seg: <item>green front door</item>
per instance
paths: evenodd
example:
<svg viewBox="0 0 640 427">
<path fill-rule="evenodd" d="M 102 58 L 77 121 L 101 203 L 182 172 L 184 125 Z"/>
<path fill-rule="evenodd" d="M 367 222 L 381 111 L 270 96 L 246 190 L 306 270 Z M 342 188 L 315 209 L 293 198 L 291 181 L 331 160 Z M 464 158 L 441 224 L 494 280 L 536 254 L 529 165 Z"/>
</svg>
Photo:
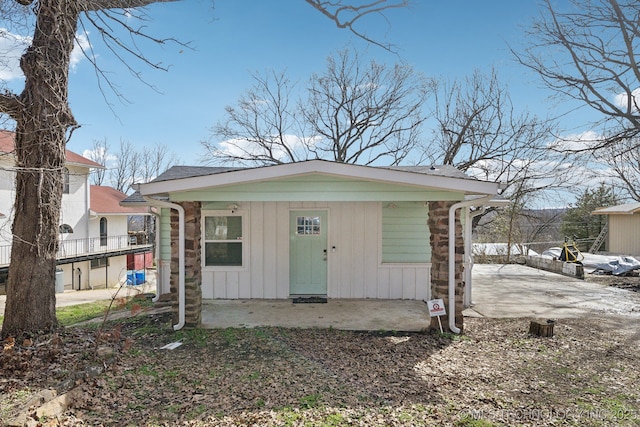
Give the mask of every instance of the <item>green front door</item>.
<svg viewBox="0 0 640 427">
<path fill-rule="evenodd" d="M 327 294 L 327 211 L 291 211 L 290 216 L 290 295 L 312 295 L 323 296 Z"/>
</svg>

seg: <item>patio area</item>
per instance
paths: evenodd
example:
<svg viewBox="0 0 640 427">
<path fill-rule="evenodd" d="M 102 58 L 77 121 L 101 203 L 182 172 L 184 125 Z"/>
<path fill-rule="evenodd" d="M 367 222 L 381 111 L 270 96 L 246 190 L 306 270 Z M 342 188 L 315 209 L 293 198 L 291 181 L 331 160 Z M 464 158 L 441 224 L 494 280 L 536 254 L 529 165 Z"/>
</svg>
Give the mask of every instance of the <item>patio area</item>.
<svg viewBox="0 0 640 427">
<path fill-rule="evenodd" d="M 408 300 L 362 300 L 330 299 L 325 303 L 294 303 L 290 300 L 208 300 L 203 303 L 202 326 L 208 328 L 275 326 L 290 328 L 333 328 L 342 330 L 395 331 L 422 331 L 429 327 L 430 320 L 426 303 L 422 301 Z"/>
</svg>

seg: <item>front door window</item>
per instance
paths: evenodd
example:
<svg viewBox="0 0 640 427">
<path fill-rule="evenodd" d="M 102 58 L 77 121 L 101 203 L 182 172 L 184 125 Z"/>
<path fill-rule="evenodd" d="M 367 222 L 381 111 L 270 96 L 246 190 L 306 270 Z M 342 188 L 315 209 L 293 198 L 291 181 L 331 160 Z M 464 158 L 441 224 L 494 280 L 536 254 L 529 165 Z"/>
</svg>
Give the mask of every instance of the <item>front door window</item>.
<svg viewBox="0 0 640 427">
<path fill-rule="evenodd" d="M 298 235 L 321 235 L 321 220 L 319 216 L 298 216 L 296 222 L 297 226 L 296 233 Z"/>
</svg>

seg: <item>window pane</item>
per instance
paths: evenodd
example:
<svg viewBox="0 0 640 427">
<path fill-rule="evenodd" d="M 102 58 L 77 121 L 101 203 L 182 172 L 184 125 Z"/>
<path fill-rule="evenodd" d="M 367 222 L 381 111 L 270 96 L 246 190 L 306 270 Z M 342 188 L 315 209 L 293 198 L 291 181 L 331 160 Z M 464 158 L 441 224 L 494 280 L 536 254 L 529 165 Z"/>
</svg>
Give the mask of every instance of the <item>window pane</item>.
<svg viewBox="0 0 640 427">
<path fill-rule="evenodd" d="M 238 240 L 242 238 L 242 216 L 212 216 L 210 217 L 205 217 L 205 240 Z"/>
<path fill-rule="evenodd" d="M 321 235 L 321 230 L 320 217 L 301 217 L 296 218 L 296 233 L 299 235 Z"/>
<path fill-rule="evenodd" d="M 205 245 L 205 266 L 242 266 L 242 242 L 217 242 L 213 243 L 207 242 Z"/>
</svg>

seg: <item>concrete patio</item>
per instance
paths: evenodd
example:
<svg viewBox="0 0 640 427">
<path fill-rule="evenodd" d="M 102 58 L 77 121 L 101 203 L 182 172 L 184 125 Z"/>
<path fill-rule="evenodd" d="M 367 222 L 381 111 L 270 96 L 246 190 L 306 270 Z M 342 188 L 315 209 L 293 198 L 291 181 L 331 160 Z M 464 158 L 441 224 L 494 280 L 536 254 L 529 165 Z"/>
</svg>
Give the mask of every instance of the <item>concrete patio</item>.
<svg viewBox="0 0 640 427">
<path fill-rule="evenodd" d="M 520 265 L 491 265 L 477 264 L 473 272 L 473 306 L 463 312 L 467 317 L 512 318 L 525 317 L 558 318 L 594 316 L 600 318 L 625 318 L 625 323 L 640 324 L 640 294 L 607 286 L 576 279 Z M 309 328 L 313 327 L 352 330 L 422 331 L 430 325 L 426 302 L 410 300 L 330 300 L 326 303 L 310 303 L 293 304 L 291 300 L 205 300 L 203 304 L 202 327 L 211 328 L 272 326 Z M 69 291 L 55 295 L 58 307 L 112 298 L 115 288 L 86 291 Z M 120 296 L 129 296 L 133 293 L 154 291 L 151 281 L 143 286 L 121 291 Z M 0 295 L 0 315 L 3 314 L 5 297 Z"/>
<path fill-rule="evenodd" d="M 333 328 L 345 330 L 374 330 L 419 331 L 428 328 L 430 321 L 426 303 L 421 301 L 401 300 L 330 300 L 326 303 L 301 303 L 295 304 L 290 300 L 212 300 L 203 302 L 202 327 L 210 328 L 274 326 L 308 328 Z"/>
</svg>

